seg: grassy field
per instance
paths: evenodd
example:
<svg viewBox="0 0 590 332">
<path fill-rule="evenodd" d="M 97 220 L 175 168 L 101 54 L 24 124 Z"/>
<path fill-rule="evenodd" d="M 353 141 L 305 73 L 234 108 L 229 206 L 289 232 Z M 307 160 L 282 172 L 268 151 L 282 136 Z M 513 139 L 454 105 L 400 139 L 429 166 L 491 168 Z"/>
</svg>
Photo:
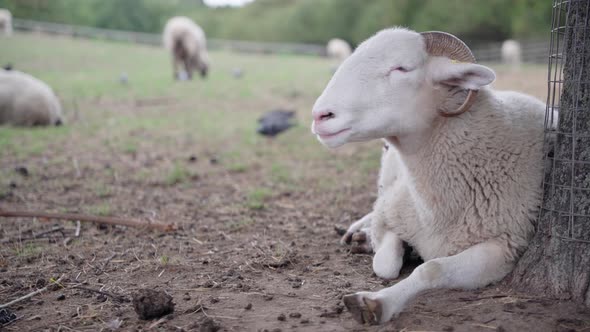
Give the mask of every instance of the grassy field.
<svg viewBox="0 0 590 332">
<path fill-rule="evenodd" d="M 309 132 L 311 106 L 331 76 L 333 63 L 327 59 L 289 55 L 247 55 L 213 51 L 210 78 L 184 82 L 173 82 L 169 56 L 160 48 L 99 41 L 89 41 L 30 35 L 19 35 L 0 42 L 0 64 L 9 63 L 48 82 L 60 97 L 65 108 L 66 126 L 31 129 L 0 127 L 0 208 L 86 213 L 176 223 L 178 230 L 167 233 L 121 227 L 107 227 L 84 224 L 77 238 L 73 222 L 0 218 L 0 302 L 4 303 L 39 288 L 63 275 L 61 286 L 12 308 L 20 318 L 5 330 L 109 330 L 119 323 L 122 330 L 206 330 L 212 324 L 228 331 L 259 330 L 347 330 L 361 328 L 342 310 L 341 296 L 355 291 L 380 288 L 391 283 L 372 276 L 370 255 L 352 255 L 339 246 L 334 224 L 345 226 L 369 211 L 375 196 L 381 143 L 377 141 L 350 145 L 333 151 L 323 148 Z M 459 330 L 488 330 L 504 320 L 515 320 L 510 326 L 525 328 L 539 321 L 528 312 L 549 308 L 560 316 L 566 310 L 536 303 L 513 315 L 501 310 L 507 303 L 527 302 L 513 294 L 497 301 L 498 289 L 490 288 L 480 292 L 487 299 L 474 308 L 465 303 L 466 292 L 436 292 L 414 304 L 387 328 L 416 330 L 435 329 L 447 325 Z M 139 321 L 131 305 L 95 291 L 99 290 L 129 298 L 142 287 L 168 291 L 176 303 L 175 314 L 164 321 Z M 544 98 L 546 87 L 545 66 L 528 66 L 515 73 L 499 66 L 496 87 L 516 89 Z M 274 108 L 296 109 L 298 125 L 273 140 L 256 135 L 257 117 Z M 235 67 L 245 71 L 239 80 L 231 75 Z M 130 78 L 127 86 L 118 82 L 122 72 Z M 546 315 L 547 324 L 554 324 L 554 316 Z"/>
</svg>

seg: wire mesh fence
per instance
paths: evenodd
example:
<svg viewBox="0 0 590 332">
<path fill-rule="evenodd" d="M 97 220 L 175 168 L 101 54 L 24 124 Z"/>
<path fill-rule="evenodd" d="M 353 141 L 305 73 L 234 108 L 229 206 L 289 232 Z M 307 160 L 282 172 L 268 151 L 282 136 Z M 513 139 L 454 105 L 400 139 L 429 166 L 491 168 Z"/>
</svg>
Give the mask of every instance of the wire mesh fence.
<svg viewBox="0 0 590 332">
<path fill-rule="evenodd" d="M 590 243 L 590 67 L 590 14 L 590 0 L 554 0 L 548 69 L 548 96 L 545 120 L 546 155 L 545 176 L 543 184 L 544 194 L 540 218 L 549 218 L 554 235 L 564 240 Z"/>
</svg>

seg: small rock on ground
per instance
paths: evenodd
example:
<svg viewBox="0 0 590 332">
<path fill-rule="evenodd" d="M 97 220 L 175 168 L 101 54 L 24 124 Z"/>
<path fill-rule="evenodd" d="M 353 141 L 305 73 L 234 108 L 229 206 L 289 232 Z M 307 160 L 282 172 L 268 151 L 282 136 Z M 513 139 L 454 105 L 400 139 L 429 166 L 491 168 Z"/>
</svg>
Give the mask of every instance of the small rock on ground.
<svg viewBox="0 0 590 332">
<path fill-rule="evenodd" d="M 147 289 L 142 289 L 133 295 L 133 305 L 136 312 L 141 319 L 145 320 L 159 318 L 165 315 L 172 313 L 175 305 L 171 296 L 162 291 Z"/>
</svg>

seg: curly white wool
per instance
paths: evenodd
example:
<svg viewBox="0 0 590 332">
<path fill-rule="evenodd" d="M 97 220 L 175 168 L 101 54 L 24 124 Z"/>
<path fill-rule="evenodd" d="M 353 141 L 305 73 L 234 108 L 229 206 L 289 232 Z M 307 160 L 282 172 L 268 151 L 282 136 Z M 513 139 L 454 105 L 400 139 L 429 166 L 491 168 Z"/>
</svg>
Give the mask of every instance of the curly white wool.
<svg viewBox="0 0 590 332">
<path fill-rule="evenodd" d="M 0 124 L 8 124 L 19 126 L 59 125 L 63 123 L 62 113 L 60 103 L 53 91 L 48 85 L 30 75 L 14 70 L 6 71 L 0 69 Z"/>
</svg>

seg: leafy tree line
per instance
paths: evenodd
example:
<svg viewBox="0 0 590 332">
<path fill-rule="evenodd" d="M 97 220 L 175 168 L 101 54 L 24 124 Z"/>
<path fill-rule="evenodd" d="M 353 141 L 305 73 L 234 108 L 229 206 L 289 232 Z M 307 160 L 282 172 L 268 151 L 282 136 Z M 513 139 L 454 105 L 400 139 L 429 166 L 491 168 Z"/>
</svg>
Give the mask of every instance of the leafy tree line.
<svg viewBox="0 0 590 332">
<path fill-rule="evenodd" d="M 199 0 L 0 0 L 0 7 L 10 9 L 15 17 L 106 28 L 159 33 L 168 18 L 174 15 L 185 15 L 191 17 L 204 28 L 209 37 L 216 38 L 273 41 L 324 43 L 331 38 L 340 37 L 356 45 L 382 28 L 398 25 L 406 26 L 418 31 L 441 30 L 453 33 L 469 41 L 492 40 L 501 40 L 512 37 L 519 38 L 546 36 L 549 30 L 552 4 L 550 0 L 344 0 L 257 0 L 243 8 L 209 8 Z"/>
</svg>

